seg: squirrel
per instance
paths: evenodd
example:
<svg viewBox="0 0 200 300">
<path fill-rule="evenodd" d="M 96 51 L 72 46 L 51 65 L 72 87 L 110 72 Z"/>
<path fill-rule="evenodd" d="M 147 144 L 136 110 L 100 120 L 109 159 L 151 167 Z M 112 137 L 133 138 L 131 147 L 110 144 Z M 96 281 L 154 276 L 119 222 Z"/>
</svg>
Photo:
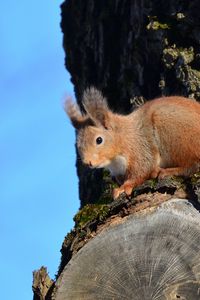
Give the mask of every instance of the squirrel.
<svg viewBox="0 0 200 300">
<path fill-rule="evenodd" d="M 110 171 L 111 175 L 115 178 L 119 186 L 113 190 L 113 198 L 116 199 L 123 193 L 130 196 L 134 188 L 142 184 L 145 180 L 157 177 L 161 179 L 172 175 L 188 176 L 196 172 L 200 169 L 200 103 L 194 100 L 179 96 L 171 96 L 158 98 L 147 102 L 139 107 L 128 115 L 124 115 L 112 112 L 109 108 L 107 101 L 99 90 L 93 87 L 84 90 L 82 103 L 86 113 L 81 112 L 77 104 L 68 99 L 65 105 L 65 109 L 73 125 L 77 131 L 77 148 L 82 162 L 91 168 L 104 168 Z"/>
</svg>

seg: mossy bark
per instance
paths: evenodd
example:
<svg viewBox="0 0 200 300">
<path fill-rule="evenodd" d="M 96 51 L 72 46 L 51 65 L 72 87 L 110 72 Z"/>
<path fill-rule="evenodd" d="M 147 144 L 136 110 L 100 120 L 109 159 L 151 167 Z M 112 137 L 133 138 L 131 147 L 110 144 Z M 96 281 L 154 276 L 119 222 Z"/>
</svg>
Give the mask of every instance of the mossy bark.
<svg viewBox="0 0 200 300">
<path fill-rule="evenodd" d="M 152 211 L 154 213 L 158 223 L 155 227 L 162 227 L 164 231 L 161 239 L 164 238 L 166 243 L 170 245 L 168 256 L 175 246 L 171 239 L 168 230 L 168 224 L 176 237 L 176 226 L 187 226 L 191 226 L 191 230 L 188 236 L 189 240 L 191 235 L 196 235 L 198 231 L 195 224 L 195 232 L 192 231 L 192 224 L 200 223 L 200 219 L 198 211 L 200 211 L 200 195 L 199 188 L 200 174 L 195 174 L 190 178 L 184 179 L 180 177 L 170 178 L 162 180 L 149 180 L 135 190 L 133 196 L 129 199 L 122 195 L 118 201 L 112 201 L 111 196 L 108 192 L 106 198 L 99 204 L 89 204 L 82 208 L 74 218 L 75 222 L 75 226 L 73 230 L 67 234 L 64 240 L 61 251 L 61 262 L 57 274 L 55 282 L 49 279 L 46 268 L 42 267 L 39 271 L 34 272 L 34 281 L 33 285 L 34 295 L 34 300 L 38 300 L 81 299 L 79 294 L 72 296 L 75 292 L 79 293 L 77 287 L 73 289 L 72 286 L 78 284 L 76 280 L 70 283 L 70 289 L 69 294 L 66 289 L 74 269 L 68 271 L 72 261 L 76 261 L 77 255 L 88 244 L 90 250 L 91 241 L 111 228 L 117 225 L 120 231 L 129 218 L 138 219 L 139 222 L 143 222 L 143 216 L 146 215 L 145 224 L 149 224 L 146 228 L 153 226 L 151 222 Z M 180 282 L 178 279 L 174 281 L 174 286 L 178 288 L 177 290 L 172 286 L 162 286 L 161 291 L 161 299 L 165 299 L 162 293 L 162 288 L 168 292 L 168 287 L 170 293 L 177 292 L 177 295 L 190 295 L 188 291 L 191 291 L 194 300 L 199 299 L 196 293 L 200 287 L 200 281 L 191 280 L 188 284 L 186 279 Z M 170 216 L 167 212 L 167 220 L 163 226 L 163 217 L 165 217 L 165 212 L 160 218 L 159 211 L 159 207 L 163 207 L 163 203 L 172 201 L 176 199 L 178 210 L 181 216 L 175 227 L 173 216 L 177 209 L 172 205 Z M 94 270 L 104 272 L 103 268 L 91 262 L 91 264 L 87 263 L 84 268 L 77 271 L 75 266 L 75 276 L 82 272 Z M 141 234 L 146 241 L 140 251 L 145 251 L 151 248 L 151 244 L 148 244 L 149 234 L 142 231 L 138 233 L 138 240 Z M 182 244 L 182 247 L 187 248 L 188 242 L 185 238 L 184 231 L 180 230 L 183 232 L 178 231 L 177 236 Z M 198 269 L 194 268 L 192 261 L 188 260 L 185 267 L 193 267 L 191 275 L 198 279 Z M 90 288 L 88 291 L 88 285 L 83 282 L 82 291 L 87 292 L 87 297 L 82 299 L 94 299 L 90 297 Z M 154 261 L 159 254 L 159 261 L 166 260 L 165 253 L 159 252 L 155 253 Z M 95 299 L 99 298 L 110 299 L 107 294 L 103 297 L 100 291 L 96 289 Z M 123 251 L 128 251 L 132 248 L 135 247 L 130 239 L 130 244 L 125 245 L 129 248 L 124 247 Z M 182 256 L 180 251 L 180 257 L 177 252 L 177 261 L 186 259 Z M 135 229 L 134 224 L 128 231 L 132 230 L 132 235 L 135 236 Z M 117 257 L 118 262 L 128 258 L 123 256 Z M 153 244 L 159 246 L 160 241 L 155 239 Z M 190 247 L 197 247 L 197 245 L 190 241 Z M 200 248 L 196 250 L 196 254 L 200 253 Z M 120 233 L 116 241 L 121 239 Z M 115 252 L 113 249 L 113 260 L 115 257 Z M 183 203 L 181 199 L 187 199 Z M 159 276 L 156 272 L 153 276 Z M 188 208 L 189 203 L 193 205 Z M 189 218 L 194 214 L 193 219 Z M 63 295 L 62 293 L 63 288 L 65 290 Z M 115 297 L 111 299 L 121 299 Z M 177 299 L 172 297 L 167 299 Z M 111 246 L 116 247 L 115 243 Z M 197 255 L 196 260 L 200 259 Z M 139 278 L 142 274 L 138 273 Z M 176 241 L 176 247 L 179 247 Z M 103 256 L 101 264 L 104 260 Z M 198 237 L 200 238 L 200 231 Z M 149 299 L 148 297 L 143 299 Z"/>
</svg>

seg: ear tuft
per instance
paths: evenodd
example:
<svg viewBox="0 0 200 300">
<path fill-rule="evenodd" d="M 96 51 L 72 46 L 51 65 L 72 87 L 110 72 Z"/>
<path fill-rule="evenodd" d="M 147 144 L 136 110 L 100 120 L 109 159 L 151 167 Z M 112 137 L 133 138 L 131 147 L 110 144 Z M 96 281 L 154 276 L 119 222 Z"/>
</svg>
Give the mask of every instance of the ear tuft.
<svg viewBox="0 0 200 300">
<path fill-rule="evenodd" d="M 86 110 L 87 112 L 87 109 L 91 109 L 91 107 L 98 109 L 99 108 L 103 108 L 106 110 L 108 109 L 107 100 L 103 97 L 102 92 L 97 89 L 94 87 L 90 87 L 85 90 L 83 96 L 83 103 L 84 107 Z"/>
<path fill-rule="evenodd" d="M 109 110 L 106 98 L 104 98 L 101 92 L 95 88 L 93 87 L 89 87 L 91 88 L 86 89 L 83 95 L 83 105 L 89 117 L 93 120 L 96 125 L 98 125 L 102 126 L 106 128 L 108 127 L 108 114 Z"/>
<path fill-rule="evenodd" d="M 65 101 L 64 105 L 64 109 L 67 114 L 69 117 L 73 126 L 77 129 L 79 129 L 87 122 L 88 118 L 88 116 L 82 114 L 77 104 L 73 102 L 72 102 L 71 98 L 69 98 Z"/>
</svg>

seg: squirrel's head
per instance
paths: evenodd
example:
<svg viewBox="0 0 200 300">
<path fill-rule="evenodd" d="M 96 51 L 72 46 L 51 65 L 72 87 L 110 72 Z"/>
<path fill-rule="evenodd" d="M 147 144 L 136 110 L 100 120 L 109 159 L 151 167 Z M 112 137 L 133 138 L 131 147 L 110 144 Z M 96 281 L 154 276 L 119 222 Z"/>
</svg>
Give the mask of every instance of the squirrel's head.
<svg viewBox="0 0 200 300">
<path fill-rule="evenodd" d="M 116 155 L 116 146 L 115 133 L 113 121 L 113 113 L 109 110 L 106 99 L 102 95 L 99 91 L 94 88 L 89 88 L 84 92 L 83 99 L 83 105 L 86 113 L 84 114 L 82 113 L 77 105 L 68 100 L 66 103 L 65 109 L 73 125 L 77 130 L 77 145 L 78 151 L 83 163 L 93 168 L 103 168 L 109 165 L 111 161 Z"/>
</svg>

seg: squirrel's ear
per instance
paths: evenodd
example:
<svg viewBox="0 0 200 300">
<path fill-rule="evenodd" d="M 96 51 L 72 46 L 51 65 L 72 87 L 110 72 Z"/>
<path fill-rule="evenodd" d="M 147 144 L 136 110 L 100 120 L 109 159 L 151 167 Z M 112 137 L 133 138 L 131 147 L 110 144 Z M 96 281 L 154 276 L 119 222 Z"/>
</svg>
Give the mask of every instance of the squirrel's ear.
<svg viewBox="0 0 200 300">
<path fill-rule="evenodd" d="M 86 89 L 83 95 L 83 103 L 82 101 L 85 110 L 90 118 L 92 119 L 95 124 L 99 126 L 99 125 L 105 127 L 103 128 L 108 128 L 109 126 L 109 110 L 106 99 L 105 99 L 100 91 L 93 87 L 89 87 L 91 88 Z"/>
<path fill-rule="evenodd" d="M 67 114 L 69 117 L 73 126 L 77 129 L 79 129 L 88 121 L 88 117 L 87 115 L 83 115 L 80 110 L 77 104 L 73 102 L 72 101 L 69 97 L 65 102 L 64 105 L 64 109 Z"/>
</svg>

